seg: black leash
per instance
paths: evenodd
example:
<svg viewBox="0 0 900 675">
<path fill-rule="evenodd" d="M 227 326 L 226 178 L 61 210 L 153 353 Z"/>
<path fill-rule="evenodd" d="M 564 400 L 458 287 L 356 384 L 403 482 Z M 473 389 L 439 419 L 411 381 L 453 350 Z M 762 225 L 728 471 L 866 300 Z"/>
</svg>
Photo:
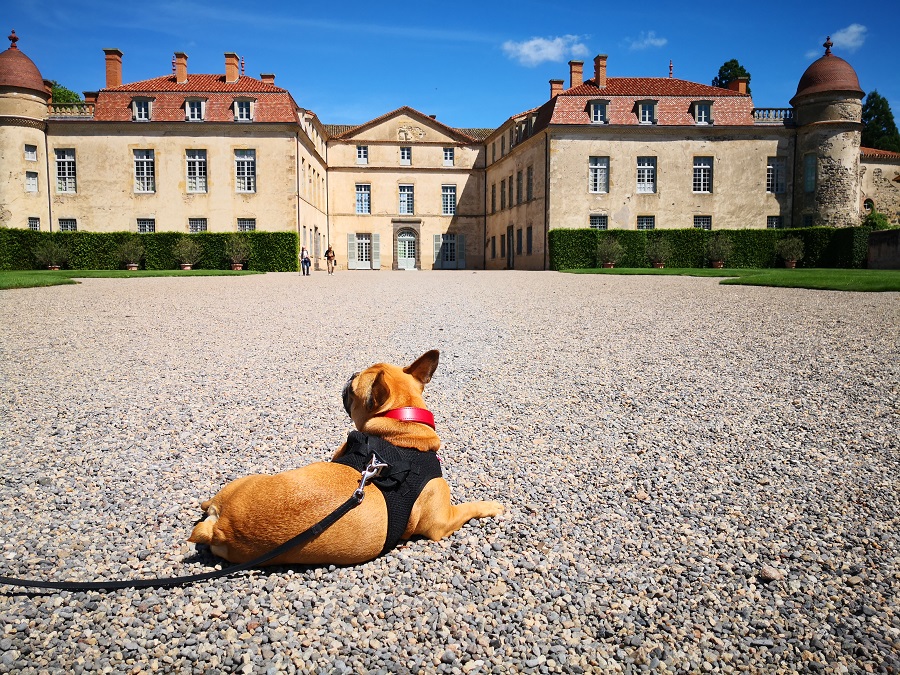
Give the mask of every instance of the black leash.
<svg viewBox="0 0 900 675">
<path fill-rule="evenodd" d="M 57 582 L 21 579 L 0 576 L 0 584 L 20 587 L 75 591 L 102 591 L 129 588 L 144 588 L 180 586 L 229 575 L 259 566 L 283 554 L 321 534 L 363 501 L 365 484 L 380 473 L 381 469 L 387 466 L 379 461 L 375 454 L 367 468 L 363 470 L 360 485 L 350 498 L 319 522 L 267 553 L 251 561 L 206 573 L 169 578 L 98 582 L 73 582 L 67 581 Z"/>
</svg>

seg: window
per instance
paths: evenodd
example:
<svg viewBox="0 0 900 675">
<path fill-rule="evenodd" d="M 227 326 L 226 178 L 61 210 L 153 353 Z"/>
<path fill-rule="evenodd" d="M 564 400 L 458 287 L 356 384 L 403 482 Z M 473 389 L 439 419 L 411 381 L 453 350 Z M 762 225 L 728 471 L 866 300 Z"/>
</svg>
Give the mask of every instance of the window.
<svg viewBox="0 0 900 675">
<path fill-rule="evenodd" d="M 816 188 L 816 182 L 817 160 L 815 154 L 808 154 L 804 156 L 804 188 L 805 192 L 810 193 L 814 192 Z"/>
<path fill-rule="evenodd" d="M 863 204 L 863 208 L 866 214 L 872 213 L 875 209 L 874 203 L 872 199 L 865 199 Z"/>
<path fill-rule="evenodd" d="M 358 145 L 356 146 L 357 154 L 357 159 L 356 163 L 359 165 L 363 165 L 368 164 L 368 159 L 369 155 L 368 150 L 368 146 Z"/>
<path fill-rule="evenodd" d="M 132 105 L 133 121 L 150 121 L 151 117 L 151 99 L 140 98 L 138 99 L 133 99 Z"/>
<path fill-rule="evenodd" d="M 491 213 L 496 213 L 496 183 L 491 184 Z"/>
<path fill-rule="evenodd" d="M 445 234 L 441 235 L 440 248 L 440 253 L 439 262 L 441 263 L 440 267 L 446 268 L 451 266 L 446 263 L 457 263 L 457 234 Z"/>
<path fill-rule="evenodd" d="M 767 216 L 766 223 L 767 229 L 780 229 L 783 227 L 782 222 L 782 216 Z"/>
<path fill-rule="evenodd" d="M 594 193 L 608 193 L 609 189 L 609 157 L 596 157 L 592 156 L 589 160 L 589 192 Z"/>
<path fill-rule="evenodd" d="M 455 158 L 455 149 L 451 147 L 444 147 L 443 150 L 443 166 L 454 166 Z"/>
<path fill-rule="evenodd" d="M 637 103 L 638 117 L 640 124 L 656 124 L 656 101 L 642 101 Z"/>
<path fill-rule="evenodd" d="M 695 215 L 693 218 L 693 227 L 699 229 L 708 230 L 712 230 L 712 216 L 701 216 Z"/>
<path fill-rule="evenodd" d="M 637 157 L 637 193 L 656 193 L 656 157 Z"/>
<path fill-rule="evenodd" d="M 77 223 L 76 219 L 72 218 L 61 218 L 58 220 L 59 230 L 61 232 L 73 232 L 77 231 Z"/>
<path fill-rule="evenodd" d="M 591 123 L 598 124 L 608 124 L 608 101 L 591 101 L 589 109 Z"/>
<path fill-rule="evenodd" d="M 533 229 L 530 224 L 526 229 L 526 254 L 530 256 L 533 252 Z"/>
<path fill-rule="evenodd" d="M 492 143 L 492 160 L 490 161 L 495 162 L 496 160 L 496 141 Z"/>
<path fill-rule="evenodd" d="M 356 184 L 356 214 L 371 214 L 371 188 L 370 184 Z"/>
<path fill-rule="evenodd" d="M 494 259 L 496 258 L 496 236 L 492 236 L 491 239 L 491 258 Z"/>
<path fill-rule="evenodd" d="M 38 192 L 38 172 L 27 171 L 25 175 L 25 192 Z"/>
<path fill-rule="evenodd" d="M 505 155 L 505 136 L 500 138 L 500 152 L 501 158 Z"/>
<path fill-rule="evenodd" d="M 207 218 L 188 218 L 188 231 L 191 233 L 198 233 L 207 231 Z"/>
<path fill-rule="evenodd" d="M 371 234 L 365 233 L 357 233 L 356 235 L 357 263 L 371 263 L 371 247 Z"/>
<path fill-rule="evenodd" d="M 502 179 L 500 183 L 500 208 L 502 212 L 506 207 L 506 180 Z"/>
<path fill-rule="evenodd" d="M 442 211 L 443 215 L 456 215 L 456 185 L 442 185 Z"/>
<path fill-rule="evenodd" d="M 516 251 L 517 255 L 521 255 L 523 250 L 523 233 L 522 228 L 517 228 L 516 233 Z"/>
<path fill-rule="evenodd" d="M 712 102 L 698 102 L 694 104 L 694 114 L 695 124 L 700 125 L 705 125 L 712 124 L 712 113 L 711 115 L 712 106 Z"/>
<path fill-rule="evenodd" d="M 410 165 L 412 156 L 412 147 L 400 147 L 400 165 Z"/>
<path fill-rule="evenodd" d="M 140 193 L 151 193 L 155 192 L 155 159 L 153 150 L 134 150 L 134 191 Z"/>
<path fill-rule="evenodd" d="M 608 216 L 605 214 L 591 214 L 589 218 L 589 227 L 593 229 L 608 230 Z"/>
<path fill-rule="evenodd" d="M 813 215 L 809 214 L 803 216 L 803 220 L 802 220 L 804 228 L 808 228 L 813 226 L 815 220 Z"/>
<path fill-rule="evenodd" d="M 637 230 L 651 230 L 655 229 L 655 216 L 637 216 Z"/>
<path fill-rule="evenodd" d="M 414 185 L 399 185 L 399 196 L 400 200 L 399 205 L 399 213 L 402 215 L 410 215 L 414 214 Z"/>
<path fill-rule="evenodd" d="M 40 217 L 28 217 L 28 226 L 29 230 L 36 231 L 40 231 Z"/>
<path fill-rule="evenodd" d="M 695 157 L 693 168 L 693 193 L 711 193 L 713 186 L 712 180 L 713 166 L 713 157 Z"/>
<path fill-rule="evenodd" d="M 248 100 L 236 100 L 234 103 L 234 118 L 236 122 L 248 122 L 252 121 L 252 101 Z"/>
<path fill-rule="evenodd" d="M 155 219 L 149 218 L 137 218 L 137 231 L 142 234 L 151 233 L 155 233 Z"/>
<path fill-rule="evenodd" d="M 526 198 L 529 202 L 534 198 L 533 189 L 533 180 L 534 174 L 532 166 L 528 166 L 526 172 Z"/>
<path fill-rule="evenodd" d="M 37 161 L 37 146 L 35 145 L 25 144 L 24 149 L 24 157 L 26 161 Z"/>
<path fill-rule="evenodd" d="M 256 155 L 253 149 L 246 150 L 235 150 L 235 158 L 236 192 L 243 193 L 254 193 L 256 190 Z"/>
<path fill-rule="evenodd" d="M 256 230 L 256 218 L 237 218 L 237 230 L 240 232 L 251 232 Z"/>
<path fill-rule="evenodd" d="M 766 193 L 781 194 L 786 191 L 786 168 L 785 159 L 780 157 L 768 157 L 767 162 Z"/>
<path fill-rule="evenodd" d="M 56 163 L 57 191 L 63 193 L 72 193 L 76 192 L 76 166 L 75 153 L 74 149 L 55 149 Z"/>
<path fill-rule="evenodd" d="M 508 203 L 511 209 L 514 203 L 513 200 L 513 176 L 514 175 L 510 174 L 507 184 L 508 190 Z"/>
<path fill-rule="evenodd" d="M 186 99 L 185 104 L 186 120 L 193 122 L 204 121 L 205 101 L 201 99 Z"/>
<path fill-rule="evenodd" d="M 501 258 L 505 258 L 506 256 L 506 239 L 505 234 L 501 234 L 500 238 L 501 250 L 500 254 Z"/>
<path fill-rule="evenodd" d="M 516 204 L 521 204 L 523 200 L 523 171 L 518 171 L 516 175 Z"/>
<path fill-rule="evenodd" d="M 206 150 L 186 150 L 186 163 L 187 179 L 186 184 L 188 193 L 203 193 L 207 192 L 207 154 Z"/>
</svg>

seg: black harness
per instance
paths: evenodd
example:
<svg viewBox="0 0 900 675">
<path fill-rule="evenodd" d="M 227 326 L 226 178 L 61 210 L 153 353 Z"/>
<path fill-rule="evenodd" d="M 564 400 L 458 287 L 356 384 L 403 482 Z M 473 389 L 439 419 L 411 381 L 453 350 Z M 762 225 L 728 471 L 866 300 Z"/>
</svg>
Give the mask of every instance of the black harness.
<svg viewBox="0 0 900 675">
<path fill-rule="evenodd" d="M 385 553 L 394 548 L 402 536 L 408 524 L 413 505 L 424 487 L 432 479 L 442 476 L 440 461 L 434 451 L 422 451 L 394 446 L 381 438 L 353 431 L 348 436 L 344 453 L 333 462 L 349 466 L 361 472 L 366 468 L 374 453 L 378 460 L 388 465 L 371 481 L 382 493 L 386 501 L 388 513 L 388 525 L 385 543 L 381 553 Z"/>
</svg>

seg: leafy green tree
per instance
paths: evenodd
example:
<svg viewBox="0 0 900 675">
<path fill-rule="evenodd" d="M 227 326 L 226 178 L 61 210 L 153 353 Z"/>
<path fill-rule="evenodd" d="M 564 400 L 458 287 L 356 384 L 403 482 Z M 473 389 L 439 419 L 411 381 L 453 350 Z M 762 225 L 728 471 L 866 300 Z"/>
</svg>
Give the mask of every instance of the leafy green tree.
<svg viewBox="0 0 900 675">
<path fill-rule="evenodd" d="M 82 98 L 75 92 L 58 83 L 54 79 L 51 83 L 51 91 L 53 103 L 77 103 L 82 101 Z"/>
<path fill-rule="evenodd" d="M 864 126 L 862 133 L 861 146 L 890 151 L 900 152 L 900 136 L 889 103 L 885 98 L 878 94 L 877 90 L 873 90 L 867 96 L 862 109 L 862 122 Z"/>
<path fill-rule="evenodd" d="M 729 83 L 739 77 L 746 77 L 748 81 L 747 94 L 751 93 L 749 85 L 750 73 L 735 59 L 731 59 L 723 64 L 720 68 L 717 75 L 712 81 L 712 86 L 718 87 L 727 88 Z"/>
</svg>

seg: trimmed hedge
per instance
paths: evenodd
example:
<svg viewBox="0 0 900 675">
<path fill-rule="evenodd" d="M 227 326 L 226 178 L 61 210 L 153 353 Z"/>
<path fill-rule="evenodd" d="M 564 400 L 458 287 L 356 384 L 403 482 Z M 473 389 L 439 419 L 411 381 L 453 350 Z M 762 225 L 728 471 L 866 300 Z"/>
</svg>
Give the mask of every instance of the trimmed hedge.
<svg viewBox="0 0 900 675">
<path fill-rule="evenodd" d="M 671 247 L 671 256 L 665 261 L 666 267 L 683 268 L 698 268 L 709 267 L 706 244 L 715 233 L 729 236 L 733 244 L 733 252 L 726 262 L 726 268 L 759 268 L 780 267 L 782 262 L 775 253 L 775 243 L 780 239 L 791 236 L 801 239 L 804 245 L 804 256 L 798 266 L 813 268 L 865 268 L 868 248 L 869 227 L 838 228 L 814 227 L 815 228 L 722 230 L 710 231 L 699 229 L 659 230 L 640 230 L 556 229 L 549 231 L 550 268 L 554 270 L 595 268 L 600 266 L 596 256 L 596 244 L 604 237 L 616 237 L 625 250 L 618 267 L 646 268 L 653 267 L 646 254 L 646 243 L 654 239 L 666 239 Z"/>
<path fill-rule="evenodd" d="M 37 244 L 52 238 L 69 250 L 68 269 L 120 269 L 122 265 L 118 255 L 118 248 L 123 241 L 138 235 L 146 251 L 140 268 L 151 270 L 178 269 L 179 265 L 172 253 L 173 246 L 183 236 L 191 237 L 201 245 L 203 252 L 194 269 L 230 269 L 230 261 L 225 258 L 225 240 L 229 233 L 208 233 L 188 234 L 169 232 L 136 235 L 130 232 L 97 233 L 93 232 L 36 232 L 28 230 L 0 228 L 0 270 L 25 270 L 38 269 L 33 252 Z M 266 272 L 298 271 L 299 238 L 296 232 L 246 232 L 252 251 L 246 268 Z"/>
</svg>

